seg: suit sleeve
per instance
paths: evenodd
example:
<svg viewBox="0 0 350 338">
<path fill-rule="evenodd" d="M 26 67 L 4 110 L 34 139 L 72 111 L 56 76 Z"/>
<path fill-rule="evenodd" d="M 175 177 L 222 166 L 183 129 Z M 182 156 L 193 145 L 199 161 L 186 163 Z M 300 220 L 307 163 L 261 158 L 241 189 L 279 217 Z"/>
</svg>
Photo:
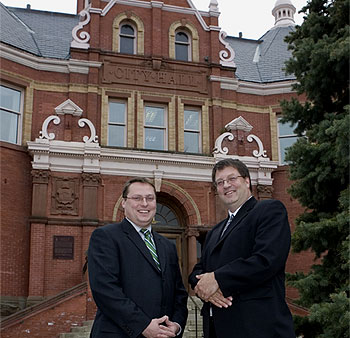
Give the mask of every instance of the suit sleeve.
<svg viewBox="0 0 350 338">
<path fill-rule="evenodd" d="M 196 275 L 202 274 L 207 272 L 204 266 L 204 262 L 203 262 L 205 255 L 205 250 L 207 247 L 207 245 L 206 245 L 210 240 L 212 233 L 214 229 L 209 232 L 208 233 L 206 237 L 205 242 L 203 246 L 204 249 L 203 250 L 200 261 L 195 265 L 191 273 L 188 278 L 188 280 L 192 288 L 193 289 L 194 289 L 198 282 L 198 280 L 196 277 Z"/>
<path fill-rule="evenodd" d="M 139 336 L 152 320 L 130 299 L 126 297 L 120 283 L 119 259 L 120 255 L 119 249 L 108 233 L 101 228 L 97 228 L 92 234 L 90 241 L 88 252 L 88 261 L 89 279 L 90 285 L 95 302 L 101 312 L 117 325 L 124 330 L 131 337 L 135 337 Z"/>
<path fill-rule="evenodd" d="M 175 273 L 176 277 L 175 290 L 175 298 L 174 313 L 170 320 L 178 323 L 181 327 L 183 334 L 186 323 L 188 314 L 187 305 L 188 294 L 184 286 L 183 282 L 182 277 L 178 263 L 178 258 L 175 245 L 173 245 L 173 251 L 176 258 L 176 264 L 174 264 L 174 269 L 176 269 Z"/>
<path fill-rule="evenodd" d="M 225 297 L 240 292 L 248 291 L 257 286 L 264 283 L 278 273 L 284 274 L 285 263 L 289 253 L 290 245 L 290 228 L 286 210 L 283 204 L 276 200 L 258 202 L 259 206 L 251 211 L 255 213 L 256 231 L 251 254 L 247 257 L 235 259 L 215 271 L 215 277 Z"/>
</svg>

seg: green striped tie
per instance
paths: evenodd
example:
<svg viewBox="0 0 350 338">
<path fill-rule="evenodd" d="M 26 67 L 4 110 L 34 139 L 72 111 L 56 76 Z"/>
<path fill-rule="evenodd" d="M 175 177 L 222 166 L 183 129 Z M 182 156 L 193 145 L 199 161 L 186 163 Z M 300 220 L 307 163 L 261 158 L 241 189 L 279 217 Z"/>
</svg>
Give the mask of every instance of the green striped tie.
<svg viewBox="0 0 350 338">
<path fill-rule="evenodd" d="M 160 265 L 155 246 L 153 243 L 152 237 L 150 231 L 147 229 L 141 229 L 140 232 L 144 234 L 144 239 L 145 243 L 151 254 L 159 270 L 161 270 Z"/>
</svg>

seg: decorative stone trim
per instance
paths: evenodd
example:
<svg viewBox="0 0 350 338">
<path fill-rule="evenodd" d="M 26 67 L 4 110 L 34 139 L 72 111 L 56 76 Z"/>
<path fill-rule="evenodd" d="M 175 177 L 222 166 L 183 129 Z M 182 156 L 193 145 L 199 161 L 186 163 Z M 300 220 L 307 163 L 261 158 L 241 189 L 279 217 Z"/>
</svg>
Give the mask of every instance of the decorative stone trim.
<svg viewBox="0 0 350 338">
<path fill-rule="evenodd" d="M 79 106 L 75 104 L 72 100 L 68 99 L 58 106 L 55 109 L 56 114 L 59 115 L 69 114 L 75 116 L 81 116 L 83 112 L 83 111 Z"/>
<path fill-rule="evenodd" d="M 85 118 L 81 118 L 83 119 L 79 119 L 78 123 L 79 127 L 84 127 L 86 123 L 90 129 L 91 134 L 90 139 L 88 136 L 84 136 L 82 140 L 86 143 L 92 143 L 90 142 L 98 143 L 98 136 L 96 135 L 96 131 L 94 126 L 91 121 Z"/>
<path fill-rule="evenodd" d="M 60 120 L 59 116 L 56 116 L 52 115 L 48 117 L 47 117 L 43 123 L 42 128 L 42 129 L 39 133 L 40 136 L 38 137 L 41 139 L 54 140 L 55 138 L 55 134 L 53 133 L 48 133 L 47 129 L 50 122 L 53 121 L 54 124 L 56 125 L 60 124 L 61 120 Z"/>
<path fill-rule="evenodd" d="M 32 170 L 31 173 L 33 181 L 33 183 L 46 184 L 48 184 L 50 176 L 50 172 L 47 170 Z"/>
<path fill-rule="evenodd" d="M 235 68 L 236 66 L 234 61 L 235 53 L 233 49 L 228 42 L 225 41 L 226 36 L 227 38 L 227 33 L 224 31 L 220 31 L 219 36 L 219 41 L 224 45 L 226 50 L 222 50 L 219 52 L 220 60 L 220 64 L 226 67 L 228 67 Z"/>
<path fill-rule="evenodd" d="M 90 46 L 89 42 L 90 38 L 90 34 L 85 31 L 80 32 L 78 37 L 78 31 L 82 29 L 86 25 L 90 22 L 90 17 L 89 8 L 83 10 L 79 13 L 80 19 L 81 20 L 83 20 L 78 23 L 78 25 L 73 28 L 72 33 L 73 40 L 71 43 L 71 47 L 83 49 L 88 49 Z M 84 21 L 83 18 L 86 17 Z"/>
<path fill-rule="evenodd" d="M 102 181 L 101 176 L 100 174 L 84 173 L 80 176 L 82 177 L 82 181 L 84 186 L 99 186 L 99 185 L 101 182 Z"/>
<path fill-rule="evenodd" d="M 171 24 L 169 28 L 169 57 L 173 59 L 175 59 L 175 33 L 178 28 L 183 28 L 190 32 L 191 38 L 191 45 L 192 61 L 197 62 L 199 62 L 199 35 L 197 30 L 194 25 L 190 22 L 186 20 L 180 20 Z"/>
</svg>

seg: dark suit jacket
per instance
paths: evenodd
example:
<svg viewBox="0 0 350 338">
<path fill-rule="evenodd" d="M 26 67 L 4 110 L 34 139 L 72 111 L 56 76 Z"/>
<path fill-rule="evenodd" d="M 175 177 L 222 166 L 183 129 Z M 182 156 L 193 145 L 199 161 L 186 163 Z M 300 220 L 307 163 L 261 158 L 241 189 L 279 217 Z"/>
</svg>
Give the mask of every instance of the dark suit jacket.
<svg viewBox="0 0 350 338">
<path fill-rule="evenodd" d="M 98 228 L 92 233 L 88 251 L 88 260 L 89 280 L 93 296 L 98 308 L 90 337 L 107 338 L 141 337 L 141 333 L 148 325 L 153 318 L 159 318 L 167 314 L 170 320 L 179 323 L 184 331 L 187 317 L 187 293 L 184 287 L 178 263 L 178 258 L 175 245 L 163 236 L 153 232 L 154 239 L 161 266 L 161 272 L 157 268 L 151 255 L 141 237 L 129 222 L 125 218 L 121 223 L 111 224 Z"/>
<path fill-rule="evenodd" d="M 233 305 L 226 309 L 212 306 L 214 323 L 218 338 L 295 338 L 291 314 L 285 301 L 285 264 L 290 248 L 290 229 L 285 208 L 282 203 L 276 200 L 266 200 L 258 202 L 253 196 L 242 206 L 234 218 L 233 222 L 228 228 L 220 240 L 220 236 L 227 219 L 216 225 L 207 235 L 200 261 L 194 268 L 189 278 L 190 285 L 194 288 L 198 281 L 195 275 L 212 271 L 225 297 L 233 296 Z M 205 337 L 209 337 L 208 333 L 209 325 L 209 303 L 204 303 L 202 311 L 203 316 Z"/>
</svg>

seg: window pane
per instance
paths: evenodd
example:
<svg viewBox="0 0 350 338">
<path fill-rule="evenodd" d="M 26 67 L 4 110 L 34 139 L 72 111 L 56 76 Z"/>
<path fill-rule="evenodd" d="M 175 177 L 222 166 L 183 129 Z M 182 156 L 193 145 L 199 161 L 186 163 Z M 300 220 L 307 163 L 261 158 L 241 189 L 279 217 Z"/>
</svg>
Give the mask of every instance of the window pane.
<svg viewBox="0 0 350 338">
<path fill-rule="evenodd" d="M 116 123 L 125 124 L 125 103 L 119 102 L 109 102 L 109 122 L 112 123 Z"/>
<path fill-rule="evenodd" d="M 294 136 L 296 137 L 281 138 L 279 139 L 280 143 L 280 155 L 281 163 L 286 163 L 285 160 L 285 156 L 286 148 L 291 146 L 292 145 L 297 141 L 298 137 Z"/>
<path fill-rule="evenodd" d="M 121 34 L 129 35 L 134 36 L 134 29 L 129 25 L 123 25 L 121 28 Z"/>
<path fill-rule="evenodd" d="M 184 129 L 187 130 L 194 130 L 199 131 L 199 113 L 198 111 L 186 110 L 184 112 Z"/>
<path fill-rule="evenodd" d="M 157 226 L 169 226 L 178 227 L 179 223 L 175 214 L 170 208 L 162 204 L 158 203 L 157 204 L 157 211 L 155 217 Z"/>
<path fill-rule="evenodd" d="M 17 143 L 18 119 L 18 115 L 14 113 L 7 112 L 3 110 L 0 110 L 0 140 L 9 142 L 13 143 Z"/>
<path fill-rule="evenodd" d="M 165 125 L 164 108 L 162 107 L 158 107 L 146 106 L 145 109 L 145 125 L 147 126 L 151 126 L 164 127 Z"/>
<path fill-rule="evenodd" d="M 188 37 L 185 33 L 181 32 L 177 33 L 176 34 L 176 42 L 179 42 L 188 43 Z"/>
<path fill-rule="evenodd" d="M 164 138 L 165 132 L 163 129 L 159 129 L 145 128 L 145 148 L 147 149 L 160 150 L 165 150 L 164 145 Z"/>
<path fill-rule="evenodd" d="M 121 147 L 125 146 L 125 136 L 124 138 L 125 130 L 125 126 L 111 125 L 109 125 L 108 132 L 108 145 L 111 146 L 121 146 Z"/>
<path fill-rule="evenodd" d="M 0 99 L 0 107 L 19 112 L 20 110 L 20 102 L 21 92 L 16 90 L 12 89 L 2 86 L 0 86 L 0 94 L 1 92 Z"/>
<path fill-rule="evenodd" d="M 176 42 L 175 47 L 175 56 L 176 60 L 187 61 L 188 61 L 188 45 L 178 44 Z"/>
<path fill-rule="evenodd" d="M 287 123 L 282 124 L 279 120 L 278 124 L 279 126 L 279 134 L 280 136 L 291 135 L 295 135 L 294 131 L 293 131 L 295 128 L 296 127 L 291 125 L 293 124 Z"/>
<path fill-rule="evenodd" d="M 184 151 L 186 152 L 199 153 L 199 133 L 187 132 L 185 132 L 184 135 Z"/>
<path fill-rule="evenodd" d="M 121 36 L 120 39 L 120 52 L 123 53 L 130 54 L 134 54 L 134 38 L 124 37 Z"/>
</svg>

